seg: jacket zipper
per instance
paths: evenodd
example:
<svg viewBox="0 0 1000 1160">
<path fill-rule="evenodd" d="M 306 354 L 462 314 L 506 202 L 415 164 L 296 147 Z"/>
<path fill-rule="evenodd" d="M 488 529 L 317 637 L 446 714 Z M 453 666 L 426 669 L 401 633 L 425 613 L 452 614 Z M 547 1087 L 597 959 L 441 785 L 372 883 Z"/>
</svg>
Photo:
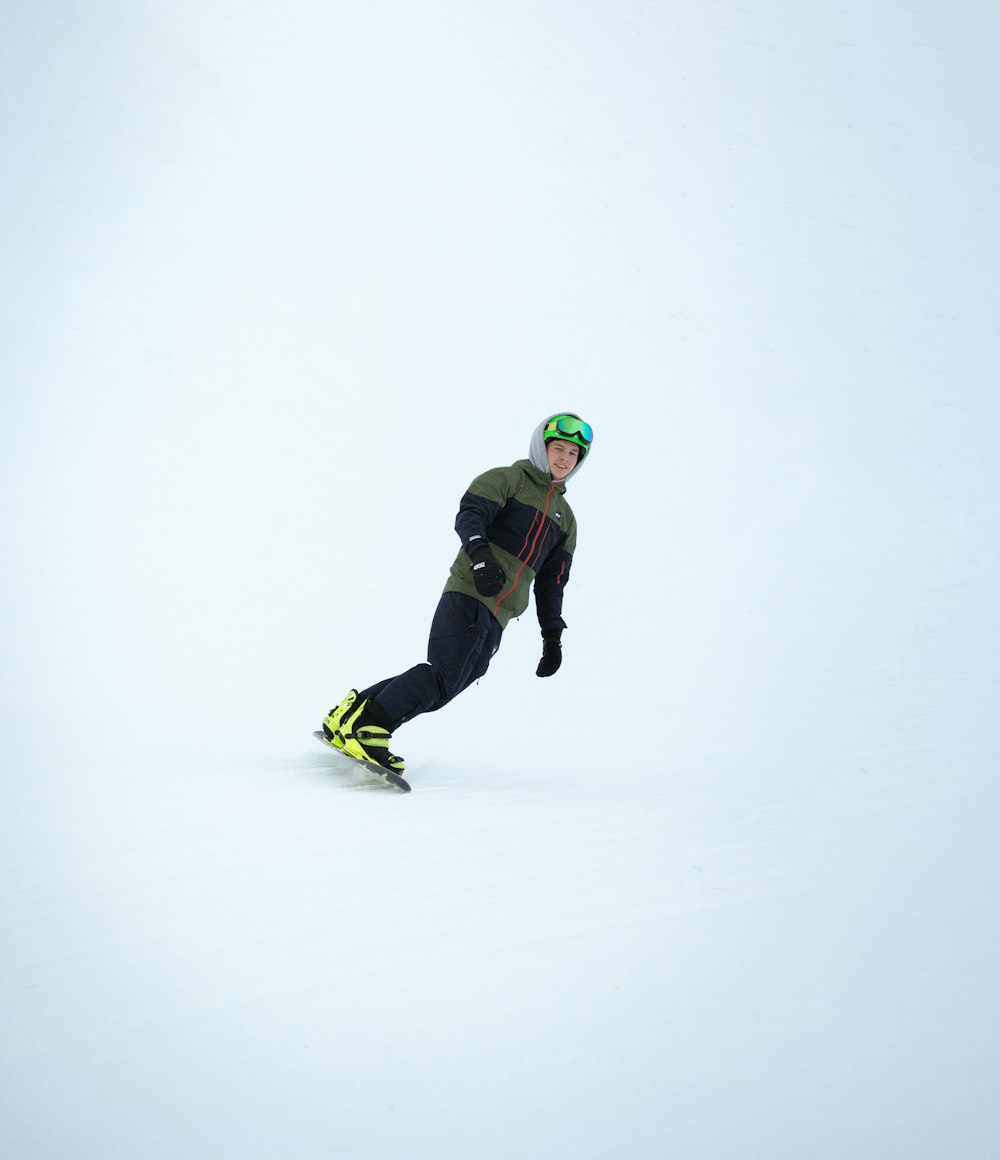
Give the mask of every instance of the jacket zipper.
<svg viewBox="0 0 1000 1160">
<path fill-rule="evenodd" d="M 546 496 L 545 506 L 540 519 L 525 560 L 522 560 L 515 574 L 514 580 L 510 588 L 498 598 L 493 611 L 495 616 L 501 603 L 516 590 L 520 576 L 527 562 L 532 557 L 540 535 L 544 528 L 544 523 L 550 504 L 552 493 L 556 485 L 554 480 L 549 486 Z M 531 535 L 530 527 L 525 543 Z"/>
</svg>

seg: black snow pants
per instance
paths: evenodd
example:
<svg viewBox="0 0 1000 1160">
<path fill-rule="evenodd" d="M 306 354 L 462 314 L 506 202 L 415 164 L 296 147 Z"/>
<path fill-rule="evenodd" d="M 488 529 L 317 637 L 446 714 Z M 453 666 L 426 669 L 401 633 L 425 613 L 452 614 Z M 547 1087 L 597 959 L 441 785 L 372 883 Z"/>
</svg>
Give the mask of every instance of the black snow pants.
<svg viewBox="0 0 1000 1160">
<path fill-rule="evenodd" d="M 426 663 L 419 664 L 397 676 L 377 683 L 362 691 L 360 697 L 373 697 L 391 722 L 390 731 L 418 715 L 440 709 L 485 673 L 500 645 L 503 628 L 484 604 L 463 593 L 445 592 L 440 599 L 431 626 Z"/>
</svg>

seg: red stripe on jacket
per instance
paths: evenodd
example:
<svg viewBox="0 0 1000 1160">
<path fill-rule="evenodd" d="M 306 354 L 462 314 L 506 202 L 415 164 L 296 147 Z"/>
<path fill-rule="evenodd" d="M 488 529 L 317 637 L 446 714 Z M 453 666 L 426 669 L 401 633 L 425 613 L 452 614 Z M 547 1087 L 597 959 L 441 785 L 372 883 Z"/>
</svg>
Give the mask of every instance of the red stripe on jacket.
<svg viewBox="0 0 1000 1160">
<path fill-rule="evenodd" d="M 546 519 L 550 504 L 552 494 L 555 487 L 555 480 L 547 491 L 545 507 L 541 513 L 537 529 L 526 556 L 522 559 L 510 588 L 500 596 L 494 607 L 494 615 L 496 615 L 500 605 L 508 596 L 516 590 L 520 576 L 527 562 L 533 555 L 538 542 L 538 538 L 544 529 Z M 535 525 L 534 518 L 525 539 L 525 547 Z"/>
</svg>

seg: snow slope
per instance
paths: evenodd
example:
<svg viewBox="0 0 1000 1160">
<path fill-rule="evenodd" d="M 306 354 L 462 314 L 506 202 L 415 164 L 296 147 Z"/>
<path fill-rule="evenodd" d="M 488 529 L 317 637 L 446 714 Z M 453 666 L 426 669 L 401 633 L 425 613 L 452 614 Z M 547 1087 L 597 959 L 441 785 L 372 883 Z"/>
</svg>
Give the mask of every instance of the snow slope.
<svg viewBox="0 0 1000 1160">
<path fill-rule="evenodd" d="M 997 15 L 986 5 L 711 3 L 357 3 L 236 6 L 210 3 L 18 11 L 2 52 L 5 202 L 0 228 L 3 341 L 3 621 L 0 1155 L 18 1160 L 76 1157 L 682 1157 L 686 1160 L 990 1160 L 998 1154 L 998 794 L 998 168 Z M 598 431 L 593 457 L 570 489 L 582 536 L 566 607 L 565 666 L 551 681 L 533 678 L 540 645 L 530 614 L 511 627 L 487 679 L 440 714 L 417 719 L 396 737 L 415 791 L 406 797 L 363 783 L 308 735 L 343 693 L 417 661 L 456 542 L 450 526 L 460 493 L 482 468 L 522 457 L 539 417 L 564 406 L 586 415 Z"/>
</svg>

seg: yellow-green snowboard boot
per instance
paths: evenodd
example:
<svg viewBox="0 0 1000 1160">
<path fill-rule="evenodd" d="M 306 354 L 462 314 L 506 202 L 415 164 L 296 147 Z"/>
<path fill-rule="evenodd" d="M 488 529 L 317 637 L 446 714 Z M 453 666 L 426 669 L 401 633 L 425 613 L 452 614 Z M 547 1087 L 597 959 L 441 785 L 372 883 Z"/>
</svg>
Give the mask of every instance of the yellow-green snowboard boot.
<svg viewBox="0 0 1000 1160">
<path fill-rule="evenodd" d="M 357 690 L 351 689 L 340 704 L 331 710 L 323 722 L 323 732 L 331 744 L 358 760 L 371 762 L 395 773 L 402 773 L 405 767 L 404 759 L 389 752 L 388 745 L 392 735 L 387 727 L 388 721 L 380 707 L 370 698 L 360 699 Z"/>
</svg>

